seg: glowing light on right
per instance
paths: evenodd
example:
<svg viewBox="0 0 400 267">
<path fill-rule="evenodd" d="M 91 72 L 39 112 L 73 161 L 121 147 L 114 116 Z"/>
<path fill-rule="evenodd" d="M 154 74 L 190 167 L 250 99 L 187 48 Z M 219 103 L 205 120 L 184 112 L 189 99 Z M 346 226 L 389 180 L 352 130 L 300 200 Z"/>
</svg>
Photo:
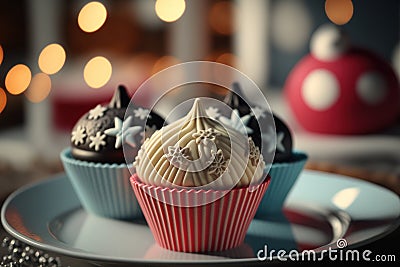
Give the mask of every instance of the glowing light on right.
<svg viewBox="0 0 400 267">
<path fill-rule="evenodd" d="M 107 17 L 107 11 L 105 7 L 102 3 L 94 1 L 90 2 L 83 7 L 80 11 L 78 17 L 78 24 L 80 28 L 84 31 L 89 33 L 94 32 L 101 28 L 105 22 Z"/>
<path fill-rule="evenodd" d="M 43 73 L 39 73 L 33 76 L 31 83 L 29 87 L 25 92 L 25 95 L 29 101 L 34 103 L 38 103 L 42 101 L 49 95 L 51 88 L 51 80 L 49 76 L 47 74 Z"/>
<path fill-rule="evenodd" d="M 99 88 L 105 85 L 110 79 L 112 72 L 112 66 L 108 59 L 105 59 L 107 58 L 100 56 L 98 56 L 93 58 L 85 65 L 84 72 L 84 79 L 87 84 L 92 88 Z"/>
<path fill-rule="evenodd" d="M 158 17 L 162 20 L 166 22 L 173 22 L 179 19 L 183 14 L 186 8 L 186 4 L 184 0 L 157 0 L 155 4 L 155 10 Z"/>
<path fill-rule="evenodd" d="M 17 95 L 23 93 L 28 87 L 31 81 L 31 72 L 29 68 L 25 65 L 21 64 L 16 65 L 10 69 L 6 76 L 5 81 L 5 85 L 10 94 Z"/>
<path fill-rule="evenodd" d="M 325 5 L 325 11 L 329 19 L 334 23 L 338 25 L 343 25 L 349 22 L 353 15 L 354 9 L 353 4 L 351 0 L 326 0 Z"/>
</svg>

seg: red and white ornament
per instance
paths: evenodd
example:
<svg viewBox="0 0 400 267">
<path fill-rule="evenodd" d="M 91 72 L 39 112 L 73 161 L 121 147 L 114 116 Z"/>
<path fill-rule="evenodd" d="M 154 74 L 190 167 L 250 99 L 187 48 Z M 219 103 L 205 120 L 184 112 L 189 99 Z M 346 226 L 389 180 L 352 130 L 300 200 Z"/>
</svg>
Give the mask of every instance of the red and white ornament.
<svg viewBox="0 0 400 267">
<path fill-rule="evenodd" d="M 348 36 L 335 25 L 323 25 L 312 36 L 310 46 L 311 53 L 307 55 L 293 68 L 286 81 L 284 88 L 285 96 L 296 119 L 305 129 L 314 132 L 333 134 L 362 134 L 375 132 L 383 129 L 393 124 L 400 114 L 400 92 L 398 78 L 390 65 L 371 51 L 351 45 Z"/>
</svg>

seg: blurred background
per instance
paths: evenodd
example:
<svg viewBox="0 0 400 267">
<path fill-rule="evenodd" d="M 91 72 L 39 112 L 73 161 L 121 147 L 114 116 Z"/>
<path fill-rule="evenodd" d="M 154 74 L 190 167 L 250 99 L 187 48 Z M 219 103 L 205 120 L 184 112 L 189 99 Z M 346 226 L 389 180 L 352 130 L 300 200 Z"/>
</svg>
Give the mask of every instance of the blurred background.
<svg viewBox="0 0 400 267">
<path fill-rule="evenodd" d="M 398 161 L 400 150 L 398 123 L 393 125 L 389 132 L 347 137 L 307 133 L 297 128 L 296 123 L 286 111 L 287 104 L 282 96 L 284 84 L 290 72 L 299 61 L 310 52 L 310 39 L 317 28 L 324 24 L 334 24 L 344 28 L 354 43 L 376 53 L 400 73 L 399 13 L 400 4 L 398 0 L 375 1 L 371 0 L 344 1 L 303 0 L 133 0 L 91 1 L 73 0 L 17 0 L 0 2 L 0 181 L 4 192 L 28 181 L 42 178 L 51 173 L 62 171 L 58 156 L 59 151 L 69 144 L 69 133 L 77 119 L 84 113 L 97 104 L 108 100 L 118 84 L 125 84 L 132 93 L 147 79 L 157 72 L 174 64 L 195 60 L 205 60 L 218 62 L 238 68 L 256 82 L 266 96 L 273 110 L 287 120 L 294 133 L 296 149 L 306 150 L 310 155 L 309 168 L 321 168 L 328 171 L 337 170 L 337 166 L 356 166 L 349 174 L 362 176 L 372 170 L 360 171 L 359 167 L 371 166 L 371 160 L 380 167 L 375 180 L 384 185 L 399 184 L 400 165 Z M 372 148 L 376 153 L 376 141 L 382 150 L 372 158 L 358 157 L 357 152 L 365 156 Z M 224 90 L 211 92 L 223 98 Z"/>
</svg>

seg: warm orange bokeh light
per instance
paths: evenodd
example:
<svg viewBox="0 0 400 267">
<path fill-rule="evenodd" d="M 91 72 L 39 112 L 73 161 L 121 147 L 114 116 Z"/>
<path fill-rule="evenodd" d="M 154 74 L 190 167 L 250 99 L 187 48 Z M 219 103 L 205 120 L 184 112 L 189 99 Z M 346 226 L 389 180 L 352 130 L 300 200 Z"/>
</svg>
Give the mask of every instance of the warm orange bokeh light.
<svg viewBox="0 0 400 267">
<path fill-rule="evenodd" d="M 334 23 L 338 25 L 342 25 L 348 23 L 352 17 L 354 9 L 353 4 L 351 0 L 326 0 L 325 5 L 325 11 L 329 19 Z"/>
<path fill-rule="evenodd" d="M 0 114 L 4 109 L 5 107 L 7 102 L 7 98 L 6 93 L 1 87 L 0 89 Z"/>
<path fill-rule="evenodd" d="M 29 87 L 25 92 L 25 96 L 26 96 L 28 100 L 34 103 L 38 103 L 42 101 L 49 95 L 51 88 L 51 80 L 49 76 L 47 74 L 43 73 L 39 73 L 33 76 L 31 83 Z"/>
<path fill-rule="evenodd" d="M 66 58 L 66 54 L 64 49 L 61 45 L 54 43 L 55 44 L 50 44 L 44 48 L 41 52 L 39 56 L 38 63 L 39 67 L 42 72 L 50 75 L 53 74 L 57 73 L 63 66 L 65 62 Z"/>
<path fill-rule="evenodd" d="M 173 22 L 179 19 L 183 14 L 186 8 L 186 4 L 184 0 L 157 0 L 155 4 L 155 10 L 158 17 L 162 20 L 166 22 Z"/>
<path fill-rule="evenodd" d="M 108 59 L 104 57 L 99 56 L 93 58 L 85 65 L 84 72 L 84 79 L 85 81 L 88 85 L 89 86 L 93 88 L 99 88 L 105 85 L 110 79 L 112 72 L 112 66 Z"/>
<path fill-rule="evenodd" d="M 215 31 L 220 34 L 227 35 L 232 34 L 233 30 L 233 5 L 232 3 L 227 1 L 222 1 L 224 2 L 218 2 L 214 4 L 211 8 L 209 15 L 209 21 L 211 28 Z"/>
<path fill-rule="evenodd" d="M 0 47 L 0 66 L 3 60 L 4 55 L 3 50 L 1 44 Z"/>
<path fill-rule="evenodd" d="M 176 58 L 172 56 L 164 56 L 160 58 L 155 62 L 155 63 L 152 70 L 152 74 L 154 74 L 160 71 L 169 67 L 180 63 L 180 61 Z"/>
<path fill-rule="evenodd" d="M 102 3 L 93 1 L 87 4 L 83 7 L 79 13 L 78 18 L 78 24 L 80 28 L 84 31 L 89 33 L 94 32 L 101 28 L 104 23 L 105 23 L 107 16 L 107 11 L 105 7 Z"/>
<path fill-rule="evenodd" d="M 29 68 L 25 65 L 21 64 L 18 64 L 11 68 L 7 74 L 5 80 L 5 85 L 10 94 L 16 95 L 20 94 L 25 91 L 28 87 L 31 81 L 31 72 Z"/>
<path fill-rule="evenodd" d="M 231 53 L 223 53 L 217 57 L 216 62 L 228 65 L 234 67 L 236 63 L 236 56 Z"/>
</svg>

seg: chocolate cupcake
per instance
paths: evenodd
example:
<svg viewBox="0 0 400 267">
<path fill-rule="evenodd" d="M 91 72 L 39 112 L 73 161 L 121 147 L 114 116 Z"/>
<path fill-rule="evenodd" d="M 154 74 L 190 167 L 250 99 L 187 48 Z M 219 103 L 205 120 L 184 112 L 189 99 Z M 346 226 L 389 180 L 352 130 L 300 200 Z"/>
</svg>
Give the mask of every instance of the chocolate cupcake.
<svg viewBox="0 0 400 267">
<path fill-rule="evenodd" d="M 130 100 L 125 86 L 119 86 L 115 91 L 111 101 L 106 105 L 99 104 L 82 116 L 73 128 L 71 134 L 71 145 L 62 151 L 60 156 L 66 172 L 83 206 L 87 211 L 101 216 L 120 219 L 127 219 L 132 218 L 140 214 L 139 207 L 129 184 L 130 170 L 132 166 L 126 164 L 122 144 L 127 143 L 126 149 L 131 153 L 136 154 L 143 140 L 144 126 L 146 135 L 150 136 L 155 130 L 163 126 L 164 121 L 161 116 L 142 107 L 134 107 L 131 115 L 125 117 Z M 145 125 L 144 120 L 147 120 Z"/>
<path fill-rule="evenodd" d="M 233 112 L 238 112 L 242 118 L 247 118 L 242 120 L 243 124 L 250 129 L 248 133 L 257 145 L 262 148 L 262 153 L 275 153 L 272 164 L 269 171 L 271 178 L 271 183 L 259 206 L 256 217 L 268 216 L 272 214 L 280 214 L 285 200 L 297 179 L 300 173 L 303 169 L 308 157 L 305 152 L 293 150 L 293 143 L 292 132 L 284 121 L 276 115 L 272 114 L 275 125 L 275 134 L 273 127 L 269 127 L 267 131 L 262 132 L 260 127 L 270 123 L 265 119 L 268 111 L 261 107 L 246 102 L 240 95 L 243 95 L 239 84 L 234 82 L 233 88 L 224 99 L 224 102 L 232 108 Z M 224 123 L 224 117 L 219 117 L 219 120 Z"/>
</svg>

